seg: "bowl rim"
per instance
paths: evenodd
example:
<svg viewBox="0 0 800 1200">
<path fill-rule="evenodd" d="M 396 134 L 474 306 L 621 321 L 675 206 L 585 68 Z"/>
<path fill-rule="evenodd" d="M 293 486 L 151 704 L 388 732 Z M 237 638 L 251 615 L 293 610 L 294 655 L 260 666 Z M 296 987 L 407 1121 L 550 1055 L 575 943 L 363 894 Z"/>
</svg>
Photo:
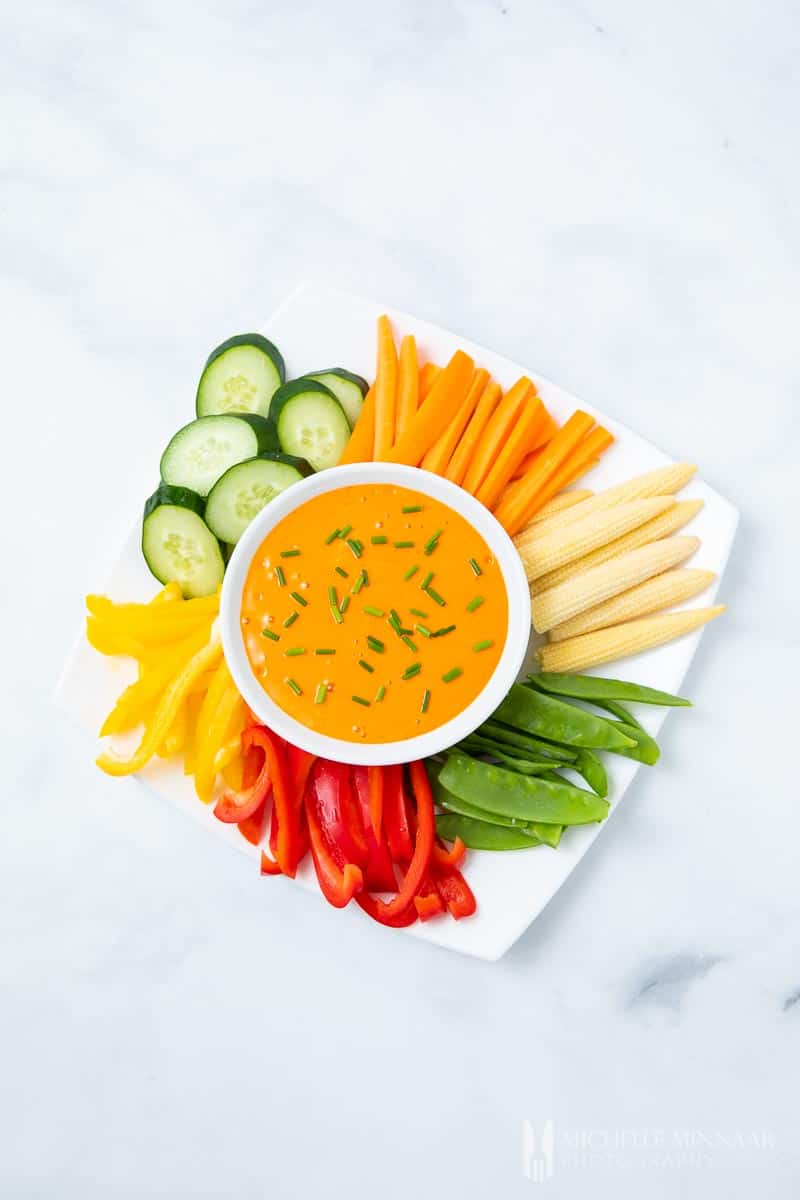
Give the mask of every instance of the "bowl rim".
<svg viewBox="0 0 800 1200">
<path fill-rule="evenodd" d="M 234 548 L 225 573 L 220 600 L 219 627 L 226 664 L 239 691 L 252 712 L 280 737 L 317 756 L 350 764 L 374 766 L 410 761 L 434 755 L 461 741 L 491 715 L 516 680 L 526 655 L 531 635 L 531 595 L 521 559 L 509 535 L 487 508 L 468 492 L 443 477 L 412 466 L 374 462 L 342 465 L 308 476 L 279 494 L 254 518 Z M 246 652 L 240 624 L 241 599 L 246 576 L 255 553 L 271 529 L 289 513 L 312 498 L 347 487 L 379 483 L 414 489 L 453 508 L 477 530 L 496 557 L 507 590 L 508 616 L 506 641 L 494 673 L 475 698 L 457 715 L 429 732 L 390 742 L 351 742 L 316 732 L 285 712 L 267 693 L 254 675 Z"/>
</svg>

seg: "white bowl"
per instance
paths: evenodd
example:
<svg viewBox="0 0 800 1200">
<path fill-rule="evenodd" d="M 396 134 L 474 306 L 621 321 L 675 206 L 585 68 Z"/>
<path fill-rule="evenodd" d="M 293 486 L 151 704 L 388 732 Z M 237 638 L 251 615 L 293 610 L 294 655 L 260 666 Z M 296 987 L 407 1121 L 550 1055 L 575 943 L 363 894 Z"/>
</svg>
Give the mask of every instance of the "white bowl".
<svg viewBox="0 0 800 1200">
<path fill-rule="evenodd" d="M 226 570 L 220 602 L 220 630 L 226 662 L 242 697 L 260 720 L 281 737 L 315 755 L 340 762 L 373 765 L 406 762 L 438 753 L 461 740 L 491 715 L 515 681 L 527 652 L 531 626 L 530 593 L 521 560 L 507 533 L 486 508 L 471 495 L 444 478 L 420 469 L 385 463 L 365 463 L 337 467 L 307 477 L 273 499 L 250 524 L 234 550 Z M 356 743 L 320 734 L 288 715 L 264 690 L 252 671 L 245 649 L 240 620 L 242 592 L 251 562 L 268 532 L 289 513 L 311 498 L 346 487 L 380 483 L 409 488 L 442 502 L 463 516 L 481 535 L 496 558 L 506 585 L 508 605 L 508 632 L 498 665 L 488 684 L 460 714 L 430 732 L 397 741 L 376 743 Z"/>
</svg>

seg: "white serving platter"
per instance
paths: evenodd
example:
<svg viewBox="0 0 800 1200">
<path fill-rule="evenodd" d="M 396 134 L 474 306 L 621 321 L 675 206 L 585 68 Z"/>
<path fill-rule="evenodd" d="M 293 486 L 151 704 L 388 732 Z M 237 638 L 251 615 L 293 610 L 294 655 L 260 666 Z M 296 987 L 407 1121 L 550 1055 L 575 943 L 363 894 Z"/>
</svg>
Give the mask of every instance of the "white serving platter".
<svg viewBox="0 0 800 1200">
<path fill-rule="evenodd" d="M 523 372 L 534 380 L 546 405 L 560 421 L 580 406 L 613 432 L 617 442 L 581 485 L 598 490 L 671 461 L 668 456 L 623 425 L 541 377 L 527 364 L 516 363 L 443 329 L 368 300 L 316 285 L 304 285 L 292 293 L 262 328 L 280 348 L 287 363 L 287 378 L 337 365 L 374 377 L 375 319 L 387 311 L 398 335 L 415 334 L 421 359 L 444 363 L 458 347 L 465 350 L 506 388 Z M 403 931 L 385 930 L 386 937 L 409 935 L 492 962 L 500 958 L 532 923 L 604 829 L 605 823 L 569 829 L 556 851 L 544 846 L 526 851 L 499 853 L 469 852 L 464 871 L 479 903 L 476 916 L 459 922 L 444 917 Z M 133 677 L 132 663 L 103 657 L 90 647 L 80 633 L 56 691 L 56 702 L 93 737 L 120 691 Z M 691 564 L 715 571 L 719 580 L 692 605 L 711 605 L 730 552 L 738 520 L 738 509 L 697 478 L 681 495 L 702 498 L 706 504 L 685 531 L 701 538 L 702 547 Z M 196 797 L 180 766 L 158 761 L 137 776 L 144 784 L 251 858 L 247 869 L 258 870 L 258 851 L 247 843 L 233 826 L 221 824 Z M 679 692 L 703 630 L 599 671 L 672 692 Z M 107 593 L 118 600 L 149 600 L 158 588 L 141 559 L 138 518 L 103 585 Z M 612 813 L 617 808 L 639 767 L 631 760 L 606 755 Z M 642 708 L 637 714 L 651 734 L 657 734 L 669 710 Z M 344 914 L 330 909 L 329 920 L 369 920 L 353 904 Z M 298 875 L 298 885 L 319 892 L 312 869 L 306 864 Z M 177 420 L 191 420 L 193 393 L 188 387 L 186 410 Z M 264 887 L 291 886 L 291 881 L 269 878 Z M 723 636 L 724 625 L 712 624 L 711 636 Z M 162 448 L 155 446 L 154 463 Z M 119 786 L 109 777 L 107 787 Z"/>
</svg>

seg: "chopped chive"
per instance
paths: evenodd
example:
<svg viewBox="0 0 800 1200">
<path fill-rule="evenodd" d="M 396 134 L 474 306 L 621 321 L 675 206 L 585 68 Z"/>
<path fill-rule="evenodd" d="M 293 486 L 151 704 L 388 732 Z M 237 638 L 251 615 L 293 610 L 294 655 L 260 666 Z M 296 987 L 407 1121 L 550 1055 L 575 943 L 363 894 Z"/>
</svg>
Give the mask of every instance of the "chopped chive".
<svg viewBox="0 0 800 1200">
<path fill-rule="evenodd" d="M 375 545 L 379 545 L 384 544 L 388 542 L 388 537 L 384 535 L 373 535 L 370 539 L 371 544 Z"/>
<path fill-rule="evenodd" d="M 337 529 L 332 530 L 325 540 L 325 544 L 328 545 L 330 544 L 340 536 L 340 529 L 336 528 Z"/>
<path fill-rule="evenodd" d="M 446 602 L 434 589 L 429 587 L 426 592 L 429 597 L 434 600 L 434 602 L 440 606 L 445 606 Z"/>
<path fill-rule="evenodd" d="M 351 590 L 352 594 L 358 595 L 362 588 L 368 581 L 367 573 L 362 569 L 358 577 L 357 577 Z"/>
<path fill-rule="evenodd" d="M 408 647 L 412 652 L 417 653 L 417 645 L 413 642 L 409 636 L 404 634 L 401 639 Z"/>
<path fill-rule="evenodd" d="M 306 607 L 308 603 L 306 599 L 297 591 L 290 592 L 290 596 L 302 607 Z"/>
<path fill-rule="evenodd" d="M 327 687 L 323 684 L 319 684 L 316 689 L 314 699 L 314 704 L 323 704 L 327 695 Z"/>
<path fill-rule="evenodd" d="M 412 678 L 421 672 L 422 666 L 420 662 L 415 662 L 404 670 L 402 677 L 405 680 Z"/>
<path fill-rule="evenodd" d="M 439 539 L 443 531 L 441 529 L 436 531 L 424 545 L 424 553 L 428 555 L 432 554 L 437 547 Z"/>
<path fill-rule="evenodd" d="M 434 637 L 440 637 L 444 636 L 448 634 L 456 629 L 456 625 L 452 624 L 445 627 L 443 627 L 435 631 L 432 635 Z"/>
<path fill-rule="evenodd" d="M 427 614 L 425 611 L 414 608 L 411 608 L 410 611 L 412 614 L 423 619 L 427 618 Z"/>
<path fill-rule="evenodd" d="M 362 544 L 356 539 L 351 539 L 349 538 L 345 541 L 355 558 L 360 558 L 362 553 Z"/>
<path fill-rule="evenodd" d="M 442 680 L 446 683 L 453 681 L 462 675 L 464 671 L 459 667 L 453 667 L 442 675 Z"/>
<path fill-rule="evenodd" d="M 346 612 L 350 602 L 349 596 L 344 596 L 339 604 L 339 610 L 343 616 Z"/>
<path fill-rule="evenodd" d="M 482 575 L 482 570 L 480 566 L 474 558 L 470 558 L 468 562 L 476 577 Z"/>
<path fill-rule="evenodd" d="M 298 619 L 299 615 L 295 610 L 284 620 L 283 624 L 284 628 L 288 628 Z"/>
<path fill-rule="evenodd" d="M 387 619 L 388 622 L 395 632 L 399 634 L 402 626 L 399 620 L 394 616 L 390 615 Z"/>
<path fill-rule="evenodd" d="M 356 695 L 352 695 L 351 698 L 352 701 L 366 707 L 369 707 L 371 702 L 364 698 Z"/>
<path fill-rule="evenodd" d="M 329 607 L 334 620 L 337 624 L 341 624 L 343 620 L 343 617 L 341 612 L 335 604 L 331 604 Z"/>
<path fill-rule="evenodd" d="M 288 657 L 298 656 L 305 655 L 306 651 L 305 647 L 291 647 L 284 650 L 284 655 Z"/>
<path fill-rule="evenodd" d="M 426 713 L 428 709 L 430 700 L 431 694 L 429 689 L 425 689 L 422 700 L 421 705 L 421 712 Z"/>
<path fill-rule="evenodd" d="M 434 577 L 434 572 L 428 572 L 424 577 L 419 586 L 422 591 L 427 590 Z"/>
<path fill-rule="evenodd" d="M 410 580 L 419 569 L 418 565 L 414 565 L 405 572 L 403 576 L 403 580 L 406 581 Z"/>
<path fill-rule="evenodd" d="M 404 514 L 410 513 L 414 513 L 422 511 L 423 507 L 422 505 L 410 505 L 401 507 L 401 512 Z"/>
<path fill-rule="evenodd" d="M 280 640 L 280 635 L 266 627 L 262 629 L 262 636 L 274 641 Z"/>
<path fill-rule="evenodd" d="M 335 586 L 329 584 L 328 589 L 328 593 L 329 603 L 335 605 L 337 602 L 337 595 Z"/>
<path fill-rule="evenodd" d="M 421 624 L 417 623 L 415 626 L 416 631 L 422 636 L 429 639 L 432 635 L 430 630 L 425 626 Z"/>
<path fill-rule="evenodd" d="M 352 529 L 352 525 L 348 524 L 338 530 L 337 536 L 341 539 L 345 539 Z"/>
<path fill-rule="evenodd" d="M 373 606 L 365 606 L 363 610 L 366 614 L 376 617 L 382 617 L 385 615 L 383 610 Z"/>
<path fill-rule="evenodd" d="M 286 677 L 285 682 L 297 696 L 302 695 L 302 689 L 298 683 L 291 677 Z"/>
<path fill-rule="evenodd" d="M 285 558 L 300 556 L 301 552 L 298 548 L 294 548 L 280 552 L 280 557 Z"/>
<path fill-rule="evenodd" d="M 363 669 L 369 673 L 374 673 L 374 667 L 370 663 L 363 659 L 358 659 L 358 665 Z"/>
<path fill-rule="evenodd" d="M 380 702 L 385 695 L 386 691 L 385 685 L 380 685 L 376 693 L 375 701 Z"/>
<path fill-rule="evenodd" d="M 484 602 L 484 598 L 481 596 L 476 596 L 467 604 L 466 608 L 468 612 L 473 612 L 479 608 Z"/>
<path fill-rule="evenodd" d="M 369 586 L 369 578 L 367 570 L 364 568 L 362 568 L 361 574 L 363 577 L 363 581 L 365 586 Z"/>
<path fill-rule="evenodd" d="M 315 649 L 315 655 L 336 655 L 336 650 L 331 648 L 319 648 Z"/>
<path fill-rule="evenodd" d="M 492 639 L 485 639 L 474 644 L 472 648 L 474 652 L 480 652 L 492 647 L 494 643 Z"/>
<path fill-rule="evenodd" d="M 413 541 L 407 540 L 400 540 L 393 543 L 394 548 L 402 549 L 407 548 L 413 548 L 415 544 Z"/>
<path fill-rule="evenodd" d="M 409 636 L 412 634 L 413 630 L 409 628 L 401 627 L 397 632 L 402 636 Z"/>
<path fill-rule="evenodd" d="M 402 623 L 400 616 L 394 608 L 390 608 L 390 616 L 394 624 L 401 627 Z"/>
<path fill-rule="evenodd" d="M 341 577 L 345 578 L 349 578 L 348 572 L 340 566 L 337 565 L 335 568 L 336 573 L 340 575 Z"/>
<path fill-rule="evenodd" d="M 279 587 L 283 587 L 285 584 L 285 575 L 281 566 L 277 565 L 275 569 L 275 574 L 277 582 Z"/>
<path fill-rule="evenodd" d="M 385 644 L 380 640 L 368 634 L 367 639 L 367 643 L 370 649 L 379 653 L 383 653 L 385 649 Z"/>
</svg>

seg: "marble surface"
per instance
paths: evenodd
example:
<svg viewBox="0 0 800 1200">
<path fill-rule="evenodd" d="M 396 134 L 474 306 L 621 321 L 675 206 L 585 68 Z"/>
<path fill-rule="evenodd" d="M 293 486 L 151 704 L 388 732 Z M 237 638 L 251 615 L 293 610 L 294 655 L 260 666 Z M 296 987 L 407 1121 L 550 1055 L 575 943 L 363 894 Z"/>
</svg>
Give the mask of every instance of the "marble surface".
<svg viewBox="0 0 800 1200">
<path fill-rule="evenodd" d="M 796 782 L 784 747 L 796 736 L 798 420 L 797 21 L 781 0 L 675 3 L 435 0 L 379 5 L 365 2 L 51 3 L 0 6 L 0 264 L 3 353 L 4 671 L 0 726 L 6 772 L 0 871 L 0 1195 L 11 1197 L 238 1197 L 376 1193 L 385 1200 L 422 1193 L 628 1197 L 793 1197 L 800 1173 L 795 1114 L 800 1032 Z M 311 896 L 256 876 L 243 861 L 131 783 L 108 781 L 93 768 L 91 748 L 50 705 L 51 689 L 91 588 L 154 476 L 154 451 L 171 431 L 174 396 L 190 399 L 201 358 L 222 335 L 259 322 L 297 281 L 309 277 L 382 298 L 523 361 L 636 428 L 670 453 L 695 456 L 707 480 L 742 509 L 743 519 L 722 594 L 731 612 L 704 640 L 687 683 L 696 710 L 667 724 L 659 769 L 639 779 L 603 838 L 525 937 L 498 965 L 485 965 L 339 918 Z M 548 1121 L 553 1121 L 553 1176 L 535 1183 L 536 1167 Z"/>
</svg>

